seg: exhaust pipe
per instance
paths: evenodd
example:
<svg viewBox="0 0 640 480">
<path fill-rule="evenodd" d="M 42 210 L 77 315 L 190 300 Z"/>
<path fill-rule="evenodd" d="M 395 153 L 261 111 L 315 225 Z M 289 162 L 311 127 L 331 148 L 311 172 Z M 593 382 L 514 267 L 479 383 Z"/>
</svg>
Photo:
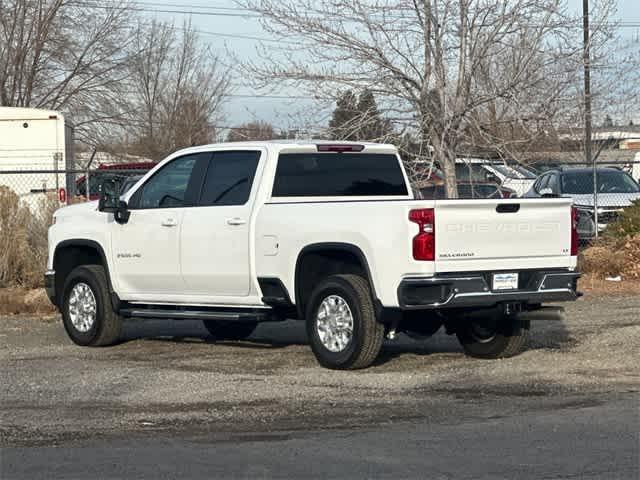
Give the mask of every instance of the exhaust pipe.
<svg viewBox="0 0 640 480">
<path fill-rule="evenodd" d="M 523 311 L 518 314 L 518 319 L 530 321 L 534 320 L 537 321 L 565 321 L 564 309 L 563 307 L 553 306 L 544 306 L 546 307 L 541 307 L 535 310 Z"/>
</svg>

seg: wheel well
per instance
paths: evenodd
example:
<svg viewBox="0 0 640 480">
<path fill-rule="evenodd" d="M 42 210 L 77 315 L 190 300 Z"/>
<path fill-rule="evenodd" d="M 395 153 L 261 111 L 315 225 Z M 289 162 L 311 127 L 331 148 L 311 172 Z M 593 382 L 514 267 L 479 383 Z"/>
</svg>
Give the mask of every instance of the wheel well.
<svg viewBox="0 0 640 480">
<path fill-rule="evenodd" d="M 55 291 L 57 296 L 58 305 L 60 302 L 63 288 L 66 279 L 73 269 L 82 265 L 104 265 L 103 256 L 97 247 L 86 245 L 68 245 L 57 248 L 55 252 L 53 266 L 55 272 Z"/>
<path fill-rule="evenodd" d="M 355 274 L 360 275 L 369 281 L 373 293 L 373 286 L 366 261 L 360 251 L 355 248 L 330 247 L 305 250 L 300 254 L 296 265 L 295 286 L 296 305 L 299 317 L 304 319 L 307 302 L 314 288 L 322 279 L 335 274 Z"/>
</svg>

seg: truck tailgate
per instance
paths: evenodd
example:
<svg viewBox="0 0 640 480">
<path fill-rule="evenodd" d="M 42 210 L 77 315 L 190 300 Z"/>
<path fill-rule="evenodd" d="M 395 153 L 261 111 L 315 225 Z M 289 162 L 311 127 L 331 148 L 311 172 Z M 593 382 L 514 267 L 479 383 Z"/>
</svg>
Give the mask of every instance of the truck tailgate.
<svg viewBox="0 0 640 480">
<path fill-rule="evenodd" d="M 491 271 L 512 269 L 565 267 L 572 264 L 571 251 L 571 199 L 552 199 L 459 200 L 444 200 L 436 202 L 435 217 L 436 251 L 436 272 L 451 272 L 487 270 Z"/>
</svg>

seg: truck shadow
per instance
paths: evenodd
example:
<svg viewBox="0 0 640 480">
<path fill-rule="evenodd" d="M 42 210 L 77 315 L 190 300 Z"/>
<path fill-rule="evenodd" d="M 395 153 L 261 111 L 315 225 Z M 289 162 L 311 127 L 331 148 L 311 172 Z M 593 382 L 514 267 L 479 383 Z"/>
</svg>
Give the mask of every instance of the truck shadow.
<svg viewBox="0 0 640 480">
<path fill-rule="evenodd" d="M 146 340 L 154 342 L 163 342 L 193 344 L 208 344 L 224 347 L 244 348 L 248 350 L 277 349 L 308 344 L 304 321 L 290 321 L 260 324 L 250 337 L 242 341 L 219 340 L 210 335 L 199 321 L 185 321 L 145 320 L 147 321 L 130 321 L 125 323 L 120 343 L 126 343 L 138 340 Z M 386 340 L 375 365 L 382 365 L 406 354 L 425 356 L 436 354 L 459 353 L 463 351 L 455 335 L 446 335 L 442 329 L 437 334 L 424 339 L 414 339 L 400 333 L 395 340 Z M 565 322 L 560 321 L 533 321 L 531 327 L 527 350 L 559 350 L 569 348 L 578 342 L 571 336 Z"/>
</svg>

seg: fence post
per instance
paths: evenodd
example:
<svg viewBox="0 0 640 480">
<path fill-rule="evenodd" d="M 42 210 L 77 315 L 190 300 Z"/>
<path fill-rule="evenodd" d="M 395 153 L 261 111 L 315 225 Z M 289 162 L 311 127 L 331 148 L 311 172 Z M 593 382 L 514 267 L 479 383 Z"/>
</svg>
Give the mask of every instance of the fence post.
<svg viewBox="0 0 640 480">
<path fill-rule="evenodd" d="M 87 201 L 90 201 L 90 167 L 93 161 L 97 151 L 97 148 L 94 147 L 93 151 L 89 160 L 86 166 L 86 176 L 85 181 L 86 193 Z"/>
<path fill-rule="evenodd" d="M 598 199 L 597 176 L 597 157 L 595 157 L 593 161 L 593 185 L 594 191 L 593 195 L 594 207 L 595 236 L 596 239 L 598 239 L 599 232 L 598 231 Z"/>
</svg>

